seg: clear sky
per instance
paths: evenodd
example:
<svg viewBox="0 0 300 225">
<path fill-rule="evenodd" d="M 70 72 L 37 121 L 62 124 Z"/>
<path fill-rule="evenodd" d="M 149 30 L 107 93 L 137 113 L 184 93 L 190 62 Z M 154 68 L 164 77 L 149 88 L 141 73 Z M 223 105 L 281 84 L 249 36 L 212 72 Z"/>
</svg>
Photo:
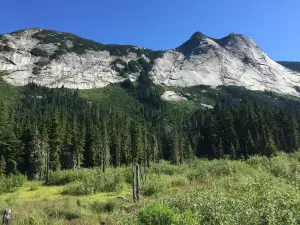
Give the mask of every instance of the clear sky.
<svg viewBox="0 0 300 225">
<path fill-rule="evenodd" d="M 254 39 L 258 44 L 272 59 L 280 60 L 300 61 L 300 0 L 181 0 L 80 0 L 1 0 L 0 33 L 5 33 L 21 29 L 38 27 L 70 32 L 86 38 L 92 39 L 102 43 L 129 44 L 155 49 L 168 49 L 177 47 L 189 38 L 194 32 L 199 31 L 211 37 L 220 38 L 232 32 L 246 35 Z"/>
</svg>

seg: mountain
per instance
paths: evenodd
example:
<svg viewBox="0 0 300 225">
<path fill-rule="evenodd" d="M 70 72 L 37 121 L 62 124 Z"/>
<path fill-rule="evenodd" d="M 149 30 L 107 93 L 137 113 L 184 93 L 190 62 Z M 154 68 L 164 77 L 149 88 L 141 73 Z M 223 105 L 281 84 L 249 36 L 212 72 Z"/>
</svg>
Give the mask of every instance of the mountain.
<svg viewBox="0 0 300 225">
<path fill-rule="evenodd" d="M 300 72 L 300 62 L 296 62 L 282 61 L 277 61 L 277 63 L 278 63 L 285 67 L 295 71 Z"/>
<path fill-rule="evenodd" d="M 300 73 L 289 69 L 270 59 L 257 45 L 252 39 L 240 34 L 232 34 L 221 39 L 211 38 L 197 31 L 189 40 L 177 48 L 165 51 L 154 51 L 144 48 L 126 45 L 105 45 L 79 37 L 73 34 L 41 29 L 27 29 L 0 36 L 0 71 L 4 72 L 3 78 L 8 82 L 15 85 L 24 85 L 30 82 L 34 82 L 49 87 L 61 87 L 85 89 L 104 87 L 109 84 L 120 82 L 127 78 L 133 81 L 137 79 L 142 71 L 147 73 L 156 84 L 171 86 L 185 87 L 203 84 L 215 87 L 222 85 L 228 85 L 243 86 L 251 90 L 271 90 L 275 92 L 299 96 L 298 87 L 300 80 Z"/>
</svg>

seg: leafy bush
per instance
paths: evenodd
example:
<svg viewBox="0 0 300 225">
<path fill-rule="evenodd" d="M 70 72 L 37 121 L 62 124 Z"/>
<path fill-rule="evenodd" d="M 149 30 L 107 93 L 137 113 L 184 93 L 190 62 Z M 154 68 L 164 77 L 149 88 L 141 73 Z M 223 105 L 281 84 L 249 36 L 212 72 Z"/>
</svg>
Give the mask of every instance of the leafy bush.
<svg viewBox="0 0 300 225">
<path fill-rule="evenodd" d="M 94 187 L 91 185 L 87 185 L 87 184 L 83 182 L 77 181 L 78 182 L 71 183 L 66 186 L 63 191 L 62 194 L 71 195 L 79 196 L 82 195 L 87 195 L 94 194 L 95 192 Z"/>
<path fill-rule="evenodd" d="M 162 160 L 160 162 L 152 165 L 150 169 L 150 172 L 156 174 L 160 174 L 171 175 L 178 174 L 180 169 L 182 173 L 182 168 L 178 166 L 170 164 L 170 162 Z"/>
<path fill-rule="evenodd" d="M 181 186 L 185 185 L 189 183 L 188 178 L 186 176 L 178 175 L 174 175 L 176 176 L 172 176 L 171 179 L 171 185 L 174 186 Z"/>
<path fill-rule="evenodd" d="M 194 214 L 190 211 L 185 211 L 185 212 L 181 214 L 176 212 L 167 206 L 159 203 L 153 203 L 148 205 L 147 205 L 142 208 L 139 213 L 139 224 L 148 225 L 195 225 L 196 223 L 196 218 Z"/>
<path fill-rule="evenodd" d="M 169 225 L 174 224 L 175 219 L 175 215 L 173 211 L 168 207 L 164 205 L 156 203 L 148 205 L 144 207 L 143 207 L 139 213 L 139 220 L 140 224 L 147 225 Z"/>
<path fill-rule="evenodd" d="M 167 175 L 158 175 L 152 174 L 149 178 L 141 187 L 141 193 L 146 196 L 151 196 L 160 193 L 164 191 L 168 188 L 171 187 L 171 177 Z"/>
<path fill-rule="evenodd" d="M 116 171 L 107 170 L 105 174 L 100 170 L 94 169 L 96 170 L 83 169 L 75 170 L 59 171 L 52 174 L 49 180 L 49 185 L 63 185 L 68 184 L 64 189 L 63 194 L 74 195 L 84 195 L 93 194 L 101 192 L 111 192 L 118 191 L 122 190 L 125 180 L 121 170 L 114 170 Z"/>
<path fill-rule="evenodd" d="M 39 188 L 35 186 L 31 186 L 28 191 L 37 191 L 38 189 Z"/>
<path fill-rule="evenodd" d="M 0 176 L 0 194 L 2 193 L 6 193 L 15 191 L 16 189 L 17 188 L 23 186 L 23 185 L 26 180 L 26 178 L 24 176 L 20 175 L 11 175 L 7 177 L 3 176 Z"/>
<path fill-rule="evenodd" d="M 76 170 L 65 170 L 57 171 L 51 174 L 49 178 L 48 184 L 51 185 L 64 185 L 77 181 L 82 181 L 89 178 L 97 176 L 97 170 L 85 169 L 80 169 Z M 98 171 L 99 173 L 103 173 L 99 171 Z"/>
</svg>

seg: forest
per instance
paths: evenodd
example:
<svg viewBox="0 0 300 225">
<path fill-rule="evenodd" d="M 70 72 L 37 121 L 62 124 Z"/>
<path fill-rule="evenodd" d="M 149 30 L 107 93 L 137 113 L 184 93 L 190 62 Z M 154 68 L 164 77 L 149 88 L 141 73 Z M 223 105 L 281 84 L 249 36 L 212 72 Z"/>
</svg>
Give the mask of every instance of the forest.
<svg viewBox="0 0 300 225">
<path fill-rule="evenodd" d="M 214 109 L 201 108 L 195 102 L 192 111 L 176 107 L 171 103 L 164 102 L 159 98 L 162 92 L 161 87 L 154 85 L 147 75 L 141 73 L 137 82 L 133 83 L 128 79 L 112 88 L 124 91 L 129 98 L 119 96 L 121 103 L 115 103 L 110 96 L 107 102 L 101 101 L 96 96 L 92 100 L 87 97 L 82 90 L 70 90 L 63 87 L 54 89 L 39 86 L 32 83 L 18 90 L 18 94 L 16 98 L 8 100 L 4 95 L 0 102 L 0 147 L 1 173 L 6 175 L 20 173 L 26 175 L 30 179 L 45 179 L 47 171 L 54 171 L 65 169 L 102 167 L 104 171 L 108 167 L 114 167 L 127 166 L 137 162 L 147 167 L 152 163 L 162 160 L 167 160 L 174 164 L 181 164 L 194 158 L 223 159 L 227 158 L 247 160 L 251 155 L 275 156 L 279 152 L 291 153 L 297 151 L 299 146 L 300 103 L 296 100 L 278 97 L 271 92 L 262 93 L 267 99 L 267 104 L 259 98 L 253 96 L 250 91 L 244 91 L 242 95 L 234 88 L 230 95 L 225 95 L 220 91 L 214 96 Z M 272 99 L 284 99 L 285 105 L 275 104 Z M 238 101 L 233 97 L 238 94 Z"/>
</svg>

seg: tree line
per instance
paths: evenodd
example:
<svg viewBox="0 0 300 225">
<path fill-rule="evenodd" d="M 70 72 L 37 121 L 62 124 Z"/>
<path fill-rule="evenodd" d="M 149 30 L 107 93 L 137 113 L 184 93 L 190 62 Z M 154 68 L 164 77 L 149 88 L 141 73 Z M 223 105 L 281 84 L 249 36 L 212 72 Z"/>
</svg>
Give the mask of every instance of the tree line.
<svg viewBox="0 0 300 225">
<path fill-rule="evenodd" d="M 137 97 L 145 106 L 141 111 L 139 120 L 111 107 L 95 102 L 91 102 L 79 96 L 79 90 L 73 91 L 64 88 L 50 89 L 33 84 L 24 87 L 22 100 L 12 105 L 7 105 L 5 101 L 0 100 L 0 174 L 20 173 L 25 174 L 31 179 L 43 179 L 49 171 L 64 169 L 102 167 L 104 172 L 108 166 L 118 167 L 132 164 L 137 162 L 145 166 L 162 159 L 169 160 L 176 164 L 183 163 L 195 157 L 203 157 L 211 159 L 218 158 L 245 159 L 254 154 L 270 156 L 275 155 L 278 151 L 291 152 L 298 150 L 299 146 L 299 133 L 300 113 L 298 106 L 285 109 L 273 107 L 269 108 L 261 108 L 253 100 L 249 100 L 245 97 L 240 104 L 235 106 L 225 103 L 217 103 L 213 109 L 199 109 L 190 115 L 174 115 L 174 121 L 168 123 L 164 118 L 165 104 L 159 99 L 159 95 L 146 77 L 140 76 L 139 81 L 141 86 L 134 91 Z M 122 85 L 126 88 L 135 88 L 127 79 Z"/>
</svg>

